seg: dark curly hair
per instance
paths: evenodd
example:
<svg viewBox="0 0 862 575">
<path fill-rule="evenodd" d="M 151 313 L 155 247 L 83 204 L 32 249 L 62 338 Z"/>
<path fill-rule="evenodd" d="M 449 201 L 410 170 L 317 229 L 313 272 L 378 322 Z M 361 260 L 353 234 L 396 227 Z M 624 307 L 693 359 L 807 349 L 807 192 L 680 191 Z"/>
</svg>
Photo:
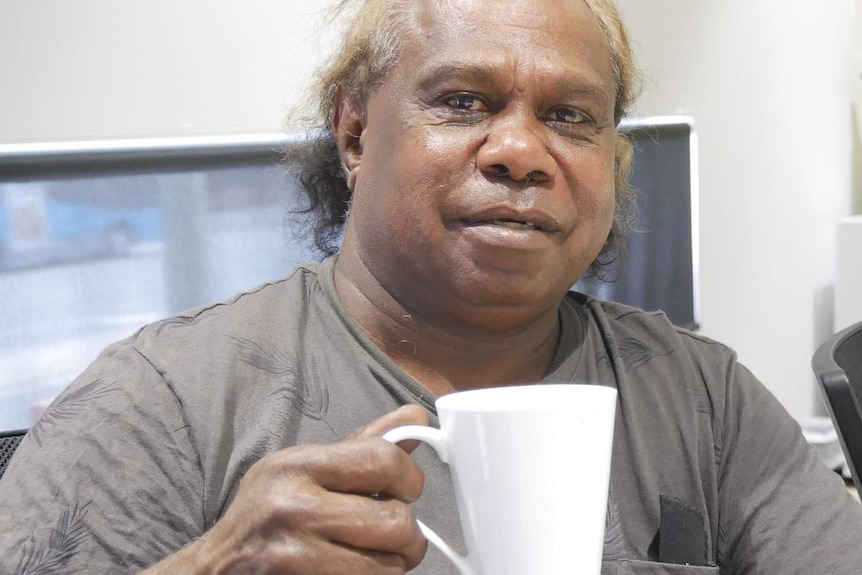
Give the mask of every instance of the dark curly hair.
<svg viewBox="0 0 862 575">
<path fill-rule="evenodd" d="M 331 59 L 320 68 L 317 75 L 314 96 L 316 110 L 306 124 L 307 131 L 305 137 L 288 148 L 285 155 L 288 166 L 306 200 L 303 207 L 295 212 L 292 220 L 302 231 L 311 228 L 314 246 L 324 257 L 337 252 L 352 196 L 341 164 L 338 147 L 331 132 L 335 95 L 339 87 L 358 100 L 365 100 L 384 80 L 390 68 L 397 60 L 405 30 L 409 30 L 410 0 L 337 0 L 331 14 L 333 19 L 344 18 L 347 22 L 341 43 Z M 617 123 L 626 116 L 636 96 L 639 79 L 626 29 L 612 0 L 583 0 L 594 15 L 610 49 L 616 85 L 615 119 Z M 612 228 L 600 253 L 591 266 L 589 273 L 600 278 L 610 277 L 610 265 L 618 259 L 635 215 L 634 194 L 628 182 L 633 149 L 626 136 L 617 130 L 615 160 L 616 209 Z"/>
</svg>

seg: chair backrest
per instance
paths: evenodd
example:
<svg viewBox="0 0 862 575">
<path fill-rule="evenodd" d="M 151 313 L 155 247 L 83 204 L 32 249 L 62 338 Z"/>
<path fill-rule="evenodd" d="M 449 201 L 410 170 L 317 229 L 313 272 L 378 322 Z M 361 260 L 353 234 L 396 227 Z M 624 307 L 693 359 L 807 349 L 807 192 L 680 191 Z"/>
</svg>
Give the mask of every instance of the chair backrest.
<svg viewBox="0 0 862 575">
<path fill-rule="evenodd" d="M 0 477 L 1 479 L 8 465 L 20 442 L 26 433 L 26 429 L 14 431 L 0 432 Z"/>
<path fill-rule="evenodd" d="M 812 360 L 812 368 L 821 386 L 827 409 L 834 424 L 854 482 L 856 486 L 862 488 L 859 472 L 862 472 L 862 321 L 834 335 L 817 349 Z"/>
</svg>

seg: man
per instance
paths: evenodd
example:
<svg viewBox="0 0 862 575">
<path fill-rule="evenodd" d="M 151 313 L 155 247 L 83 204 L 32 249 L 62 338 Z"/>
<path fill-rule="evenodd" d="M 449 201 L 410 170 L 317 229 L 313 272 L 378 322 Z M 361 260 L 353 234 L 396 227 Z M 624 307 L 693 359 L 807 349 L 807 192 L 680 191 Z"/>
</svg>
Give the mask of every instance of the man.
<svg viewBox="0 0 862 575">
<path fill-rule="evenodd" d="M 458 389 L 542 382 L 583 382 L 616 387 L 619 395 L 603 573 L 849 574 L 857 572 L 862 553 L 853 540 L 862 529 L 862 510 L 804 442 L 796 424 L 725 346 L 672 327 L 664 317 L 566 292 L 612 245 L 615 216 L 624 198 L 625 147 L 614 130 L 631 101 L 633 73 L 625 32 L 607 0 L 368 0 L 362 6 L 334 63 L 324 74 L 322 107 L 337 146 L 341 188 L 331 186 L 332 157 L 319 159 L 323 171 L 302 176 L 325 220 L 316 235 L 325 244 L 350 201 L 341 251 L 320 265 L 301 266 L 288 277 L 233 299 L 158 323 L 109 348 L 48 411 L 24 441 L 0 486 L 0 571 L 7 573 L 272 573 L 454 573 L 453 567 L 422 539 L 415 515 L 452 541 L 461 535 L 445 465 L 420 447 L 413 455 L 378 438 L 387 430 L 404 423 L 434 423 L 433 399 Z"/>
</svg>

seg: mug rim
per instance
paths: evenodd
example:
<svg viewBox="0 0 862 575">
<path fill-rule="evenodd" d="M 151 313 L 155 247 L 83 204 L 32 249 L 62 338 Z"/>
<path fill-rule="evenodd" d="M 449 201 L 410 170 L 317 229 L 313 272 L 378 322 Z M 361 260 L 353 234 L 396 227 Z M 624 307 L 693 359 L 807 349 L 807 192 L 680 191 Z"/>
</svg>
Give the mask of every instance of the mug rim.
<svg viewBox="0 0 862 575">
<path fill-rule="evenodd" d="M 502 386 L 472 389 L 450 393 L 438 398 L 435 403 L 438 410 L 455 411 L 468 411 L 483 412 L 521 410 L 555 410 L 559 408 L 558 402 L 597 397 L 615 401 L 618 393 L 616 388 L 596 383 L 573 383 L 558 384 L 537 384 Z"/>
</svg>

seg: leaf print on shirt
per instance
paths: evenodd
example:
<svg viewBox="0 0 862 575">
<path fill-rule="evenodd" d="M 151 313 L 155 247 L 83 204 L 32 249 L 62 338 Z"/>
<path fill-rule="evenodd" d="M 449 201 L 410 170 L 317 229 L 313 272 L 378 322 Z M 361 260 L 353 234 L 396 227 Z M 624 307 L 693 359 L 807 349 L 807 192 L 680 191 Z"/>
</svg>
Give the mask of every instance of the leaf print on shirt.
<svg viewBox="0 0 862 575">
<path fill-rule="evenodd" d="M 100 378 L 75 390 L 69 391 L 57 399 L 39 419 L 29 432 L 28 437 L 32 437 L 39 447 L 42 447 L 42 436 L 48 427 L 52 427 L 59 421 L 70 419 L 79 415 L 87 402 L 101 398 L 115 391 L 114 384 L 105 385 L 104 378 Z"/>
<path fill-rule="evenodd" d="M 618 357 L 626 367 L 632 370 L 636 369 L 644 365 L 656 357 L 664 357 L 670 355 L 673 351 L 672 349 L 662 352 L 658 352 L 642 341 L 635 338 L 625 338 L 618 342 L 612 339 L 608 341 L 608 348 L 612 349 L 616 348 Z M 607 355 L 602 355 L 598 360 L 598 364 L 608 367 L 613 367 L 610 357 Z"/>
<path fill-rule="evenodd" d="M 33 533 L 24 545 L 21 558 L 16 569 L 16 575 L 72 575 L 79 572 L 81 568 L 74 568 L 68 565 L 77 552 L 79 546 L 87 534 L 86 527 L 83 520 L 87 513 L 89 503 L 79 508 L 77 504 L 71 509 L 67 509 L 62 512 L 50 534 L 47 542 L 37 543 Z"/>
<path fill-rule="evenodd" d="M 647 363 L 656 357 L 663 357 L 671 354 L 673 350 L 662 352 L 657 352 L 647 344 L 635 338 L 626 338 L 622 340 L 618 346 L 619 353 L 624 363 L 631 368 L 635 369 Z"/>
<path fill-rule="evenodd" d="M 285 395 L 299 412 L 308 417 L 317 420 L 322 420 L 328 411 L 329 399 L 329 390 L 318 378 L 302 376 L 296 366 L 294 356 L 282 350 L 266 348 L 250 340 L 243 338 L 234 337 L 233 340 L 240 349 L 239 359 L 248 365 L 272 375 L 283 386 L 270 394 L 270 397 Z M 301 383 L 301 389 L 296 388 Z"/>
<path fill-rule="evenodd" d="M 187 315 L 181 315 L 162 320 L 155 324 L 156 332 L 156 337 L 161 336 L 163 331 L 186 326 L 192 326 L 207 318 L 209 316 L 200 314 L 191 316 Z"/>
<path fill-rule="evenodd" d="M 616 504 L 612 485 L 608 495 L 606 520 L 603 553 L 603 561 L 615 562 L 625 558 L 624 541 L 620 516 Z"/>
</svg>

